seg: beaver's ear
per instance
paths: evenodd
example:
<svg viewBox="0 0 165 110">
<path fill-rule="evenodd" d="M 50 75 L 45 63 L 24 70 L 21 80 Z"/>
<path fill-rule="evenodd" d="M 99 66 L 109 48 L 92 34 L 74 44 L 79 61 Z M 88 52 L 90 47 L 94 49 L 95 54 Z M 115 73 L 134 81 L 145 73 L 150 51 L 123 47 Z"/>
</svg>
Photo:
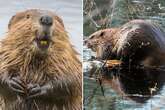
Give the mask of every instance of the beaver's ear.
<svg viewBox="0 0 165 110">
<path fill-rule="evenodd" d="M 91 39 L 92 39 L 96 36 L 94 35 L 92 35 L 88 38 Z"/>
<path fill-rule="evenodd" d="M 59 16 L 55 16 L 55 18 L 64 28 L 64 24 L 63 21 Z"/>
<path fill-rule="evenodd" d="M 12 23 L 16 15 L 13 15 L 15 16 L 11 16 L 13 17 L 9 20 L 8 29 L 10 29 Z"/>
</svg>

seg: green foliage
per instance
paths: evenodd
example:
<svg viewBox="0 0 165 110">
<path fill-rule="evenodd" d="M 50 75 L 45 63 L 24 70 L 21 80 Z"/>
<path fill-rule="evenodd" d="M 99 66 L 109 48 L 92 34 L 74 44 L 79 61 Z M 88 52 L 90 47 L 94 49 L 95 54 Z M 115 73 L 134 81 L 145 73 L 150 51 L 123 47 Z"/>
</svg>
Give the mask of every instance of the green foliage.
<svg viewBox="0 0 165 110">
<path fill-rule="evenodd" d="M 164 27 L 165 27 L 165 0 L 84 0 L 84 8 L 83 6 L 84 11 L 83 16 L 84 14 L 84 35 L 87 36 L 88 36 L 95 31 L 99 30 L 100 29 L 114 27 L 118 27 L 127 22 L 134 19 L 148 19 L 158 23 Z"/>
</svg>

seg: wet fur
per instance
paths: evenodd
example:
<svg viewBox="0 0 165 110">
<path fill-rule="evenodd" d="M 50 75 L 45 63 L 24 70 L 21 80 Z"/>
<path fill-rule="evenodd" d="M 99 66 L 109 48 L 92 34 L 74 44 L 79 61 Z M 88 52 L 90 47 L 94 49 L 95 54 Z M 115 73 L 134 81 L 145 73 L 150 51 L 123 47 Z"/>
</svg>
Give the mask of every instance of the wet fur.
<svg viewBox="0 0 165 110">
<path fill-rule="evenodd" d="M 103 77 L 102 76 L 103 81 L 102 85 L 108 84 L 118 93 L 125 96 L 139 103 L 143 103 L 147 102 L 153 96 L 157 94 L 161 91 L 164 84 L 164 68 L 159 68 L 160 65 L 164 67 L 165 61 L 165 33 L 159 25 L 155 23 L 143 20 L 134 20 L 127 23 L 116 29 L 115 33 L 112 33 L 113 28 L 105 29 L 97 31 L 89 36 L 84 42 L 90 48 L 97 53 L 97 58 L 102 59 L 108 60 L 115 59 L 122 60 L 122 63 L 128 65 L 120 65 L 120 68 L 116 67 L 112 68 L 106 67 L 101 68 Z M 151 88 L 157 88 L 153 91 L 151 91 Z M 140 65 L 143 63 L 144 67 Z M 135 95 L 139 94 L 140 97 Z"/>
<path fill-rule="evenodd" d="M 152 65 L 163 65 L 165 61 L 164 54 L 165 56 L 165 47 L 164 49 L 165 43 L 164 44 L 165 38 L 165 33 L 159 25 L 155 23 L 149 21 L 141 20 L 133 20 L 114 30 L 116 30 L 114 33 L 110 32 L 115 29 L 112 28 L 108 29 L 104 29 L 96 32 L 89 36 L 89 37 L 86 41 L 86 45 L 90 48 L 97 53 L 97 58 L 104 59 L 102 60 L 111 59 L 117 59 L 121 60 L 125 63 L 127 64 L 131 62 L 131 64 L 135 64 Z M 93 48 L 98 48 L 94 50 Z M 105 34 L 100 34 L 100 33 L 104 33 Z"/>
<path fill-rule="evenodd" d="M 115 35 L 118 30 L 118 28 L 111 28 L 107 29 L 104 29 L 97 31 L 90 35 L 88 39 L 86 40 L 85 41 L 85 46 L 86 44 L 89 49 L 90 47 L 92 51 L 96 52 L 97 55 L 96 55 L 98 59 L 106 59 L 110 57 L 111 56 L 109 52 L 108 54 L 108 51 L 111 50 L 111 48 L 115 46 L 117 39 L 117 37 Z"/>
</svg>

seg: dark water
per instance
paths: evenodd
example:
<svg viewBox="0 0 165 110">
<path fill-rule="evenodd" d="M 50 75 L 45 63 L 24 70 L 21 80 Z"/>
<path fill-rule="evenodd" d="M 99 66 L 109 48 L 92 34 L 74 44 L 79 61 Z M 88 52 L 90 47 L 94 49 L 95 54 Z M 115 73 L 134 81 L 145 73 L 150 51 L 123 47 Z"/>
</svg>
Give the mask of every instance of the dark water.
<svg viewBox="0 0 165 110">
<path fill-rule="evenodd" d="M 99 67 L 100 71 L 103 64 L 103 63 L 100 62 L 95 60 L 96 61 L 89 61 L 91 56 L 88 54 L 92 55 L 90 50 L 85 47 L 84 46 L 84 50 L 86 54 L 83 55 L 84 61 L 84 100 L 85 110 L 165 110 L 165 85 L 164 87 L 165 81 L 165 69 L 164 67 L 156 68 L 149 68 L 145 67 L 145 68 L 141 67 L 137 68 L 132 68 L 122 67 L 118 68 L 114 71 L 110 70 L 107 70 L 105 67 L 101 73 L 96 72 Z M 109 83 L 114 77 L 119 79 L 118 80 L 123 94 L 119 94 L 116 89 L 111 86 L 113 85 Z M 105 79 L 110 81 L 107 83 L 102 83 L 102 85 L 100 85 L 99 80 L 98 82 L 97 77 L 101 77 L 98 75 L 100 74 L 107 77 Z M 92 71 L 94 74 L 92 78 L 91 76 L 91 72 L 94 67 L 96 71 Z M 155 90 L 152 91 L 151 88 Z"/>
<path fill-rule="evenodd" d="M 80 45 L 82 42 L 82 5 L 82 1 L 80 0 L 0 0 L 0 34 L 1 38 L 2 38 L 7 30 L 7 26 L 10 18 L 16 13 L 24 10 L 33 8 L 41 9 L 45 9 L 53 11 L 59 15 L 60 16 L 61 16 L 64 21 L 65 26 L 67 31 L 70 36 L 72 43 L 73 44 L 74 44 L 79 53 L 82 53 L 82 45 Z"/>
<path fill-rule="evenodd" d="M 93 52 L 92 52 L 84 46 L 83 52 L 84 50 L 83 58 L 84 64 L 83 68 L 84 72 L 84 102 L 85 110 L 165 110 L 165 67 L 147 68 L 137 68 L 139 69 L 133 68 L 132 69 L 126 68 L 119 68 L 114 71 L 110 71 L 106 69 L 105 71 L 98 72 L 104 63 L 95 60 L 91 60 L 91 56 L 95 56 Z M 90 0 L 92 1 L 84 0 L 90 4 L 90 6 L 86 5 L 84 7 L 86 13 L 84 13 L 84 36 L 88 36 L 95 31 L 103 28 L 114 27 L 118 27 L 131 20 L 136 19 L 144 19 L 151 20 L 158 23 L 163 27 L 165 27 L 165 0 L 104 0 L 104 2 L 97 0 Z M 123 93 L 121 94 L 115 89 L 111 83 L 114 78 L 116 82 L 119 82 L 121 88 Z M 106 76 L 106 81 L 103 81 L 100 86 L 99 78 L 103 76 L 101 75 Z M 91 78 L 91 70 L 94 74 Z M 105 80 L 104 77 L 100 79 Z M 95 67 L 96 71 L 93 70 Z"/>
</svg>

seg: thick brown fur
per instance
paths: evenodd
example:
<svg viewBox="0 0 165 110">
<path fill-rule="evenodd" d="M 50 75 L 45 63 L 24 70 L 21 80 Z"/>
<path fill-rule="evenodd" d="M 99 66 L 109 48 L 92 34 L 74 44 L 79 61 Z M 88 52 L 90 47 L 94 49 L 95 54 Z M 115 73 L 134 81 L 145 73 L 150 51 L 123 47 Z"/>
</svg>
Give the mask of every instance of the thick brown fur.
<svg viewBox="0 0 165 110">
<path fill-rule="evenodd" d="M 103 55 L 105 50 L 110 46 L 114 46 L 117 40 L 116 35 L 115 37 L 116 32 L 120 29 L 116 28 L 110 28 L 108 29 L 103 29 L 95 32 L 89 36 L 87 40 L 84 41 L 88 48 L 91 48 L 92 51 L 96 52 L 96 54 L 97 58 L 101 58 L 102 59 L 104 57 L 108 57 L 108 55 Z"/>
<path fill-rule="evenodd" d="M 104 59 L 102 60 L 109 59 L 117 59 L 121 60 L 125 63 L 129 63 L 132 62 L 132 64 L 156 65 L 161 65 L 165 64 L 165 58 L 163 57 L 165 54 L 165 47 L 164 49 L 165 43 L 165 33 L 159 25 L 155 23 L 149 21 L 143 20 L 134 20 L 129 22 L 118 28 L 113 29 L 115 28 L 104 29 L 96 32 L 89 36 L 89 37 L 86 41 L 85 39 L 85 44 L 90 48 L 97 53 L 97 58 Z"/>
<path fill-rule="evenodd" d="M 29 109 L 27 106 L 31 106 L 30 107 L 30 110 L 81 110 L 81 80 L 82 76 L 81 75 L 81 62 L 78 60 L 76 51 L 75 51 L 70 43 L 69 38 L 63 24 L 62 20 L 58 16 L 51 12 L 47 11 L 47 13 L 51 14 L 54 18 L 53 19 L 53 33 L 52 42 L 48 49 L 46 53 L 42 54 L 38 50 L 33 43 L 35 36 L 35 32 L 38 28 L 38 24 L 34 20 L 35 16 L 38 16 L 38 12 L 42 12 L 42 10 L 38 10 L 32 9 L 34 10 L 28 10 L 24 12 L 17 13 L 11 20 L 9 24 L 9 30 L 5 38 L 1 41 L 0 56 L 0 69 L 1 83 L 0 93 L 4 103 L 3 110 L 24 110 Z M 14 75 L 20 77 L 26 85 L 31 84 L 39 84 L 41 87 L 50 83 L 53 89 L 53 93 L 47 93 L 47 95 L 42 97 L 33 98 L 28 100 L 24 100 L 29 96 L 20 96 L 10 91 L 3 87 L 3 83 L 5 79 L 9 77 Z M 18 20 L 14 18 L 18 16 L 25 17 Z"/>
<path fill-rule="evenodd" d="M 85 45 L 93 51 L 97 53 L 96 58 L 103 60 L 107 60 L 106 63 L 110 62 L 112 63 L 114 59 L 121 60 L 121 64 L 119 68 L 114 66 L 114 68 L 109 68 L 109 64 L 100 69 L 104 71 L 102 71 L 102 84 L 109 85 L 118 93 L 125 96 L 135 101 L 140 103 L 144 103 L 156 94 L 160 92 L 164 84 L 164 69 L 160 69 L 159 66 L 164 67 L 165 61 L 165 33 L 163 29 L 157 24 L 150 21 L 142 20 L 134 20 L 125 24 L 118 28 L 112 28 L 104 29 L 97 31 L 92 34 L 84 41 Z M 156 88 L 156 90 L 152 91 L 153 88 Z M 140 97 L 137 95 L 139 93 Z"/>
</svg>

